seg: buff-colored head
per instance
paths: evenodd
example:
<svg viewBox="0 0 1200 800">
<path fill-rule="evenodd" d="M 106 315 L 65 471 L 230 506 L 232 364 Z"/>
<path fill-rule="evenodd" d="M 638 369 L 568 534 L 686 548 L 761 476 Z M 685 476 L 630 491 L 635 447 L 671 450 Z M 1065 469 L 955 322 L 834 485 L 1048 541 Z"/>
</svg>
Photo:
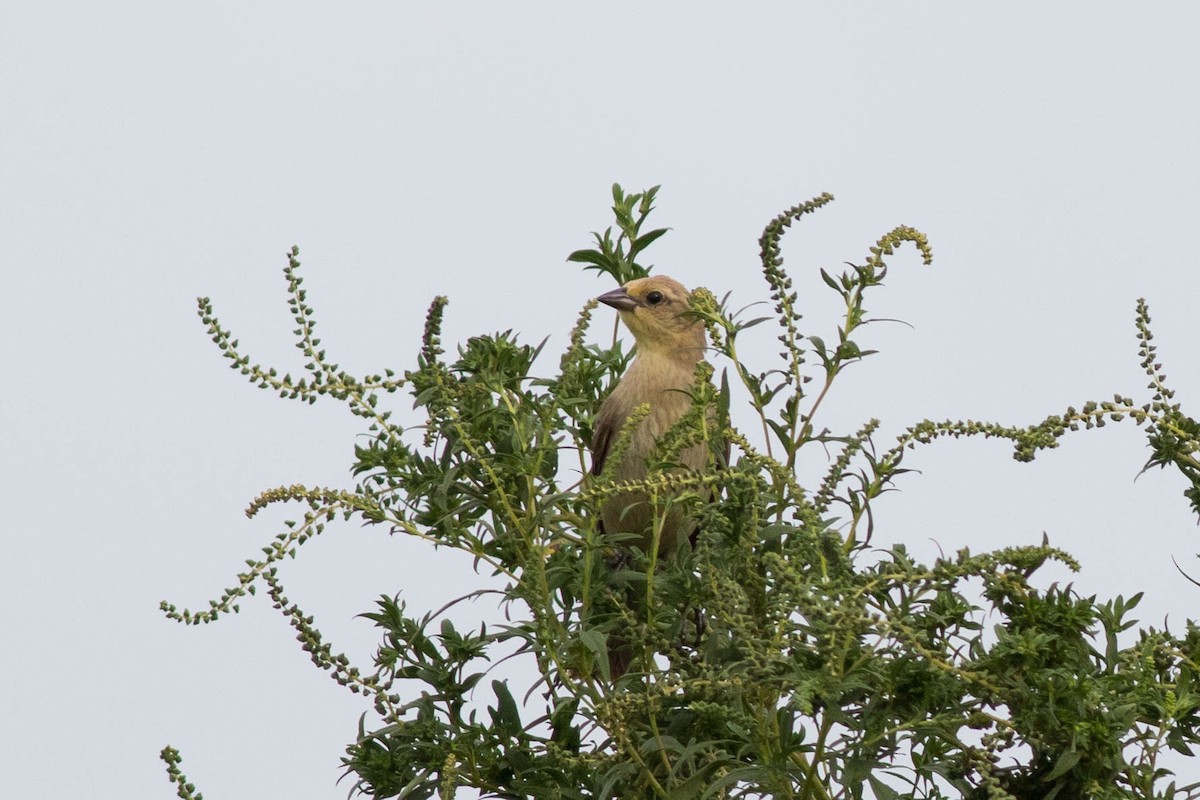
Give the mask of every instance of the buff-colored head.
<svg viewBox="0 0 1200 800">
<path fill-rule="evenodd" d="M 705 335 L 703 323 L 684 314 L 688 310 L 689 290 L 677 281 L 667 276 L 658 275 L 632 280 L 620 288 L 599 296 L 598 300 L 618 310 L 622 320 L 634 336 L 640 352 L 651 351 L 685 353 L 696 359 L 700 358 L 705 346 Z"/>
</svg>

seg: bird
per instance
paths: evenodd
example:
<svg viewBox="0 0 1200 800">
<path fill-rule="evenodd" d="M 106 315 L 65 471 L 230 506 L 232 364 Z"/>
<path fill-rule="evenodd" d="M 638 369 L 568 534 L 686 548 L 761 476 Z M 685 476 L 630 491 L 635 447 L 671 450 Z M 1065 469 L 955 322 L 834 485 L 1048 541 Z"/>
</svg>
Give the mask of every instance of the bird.
<svg viewBox="0 0 1200 800">
<path fill-rule="evenodd" d="M 618 310 L 621 320 L 635 338 L 635 358 L 597 411 L 592 442 L 592 474 L 600 476 L 631 412 L 646 403 L 650 410 L 634 431 L 620 461 L 610 472 L 615 483 L 645 480 L 656 441 L 691 408 L 696 366 L 703 358 L 707 346 L 703 322 L 687 314 L 689 293 L 683 284 L 665 275 L 637 278 L 595 299 Z M 604 535 L 630 534 L 625 540 L 647 552 L 652 548 L 655 510 L 646 492 L 634 490 L 612 494 L 601 503 L 600 520 Z M 695 524 L 679 506 L 669 508 L 660 526 L 658 556 L 669 556 L 695 535 Z M 628 669 L 632 655 L 628 640 L 610 634 L 609 649 L 610 675 L 614 681 Z M 704 470 L 709 462 L 709 448 L 702 442 L 682 449 L 675 462 L 690 470 Z M 609 565 L 623 563 L 619 552 Z"/>
</svg>

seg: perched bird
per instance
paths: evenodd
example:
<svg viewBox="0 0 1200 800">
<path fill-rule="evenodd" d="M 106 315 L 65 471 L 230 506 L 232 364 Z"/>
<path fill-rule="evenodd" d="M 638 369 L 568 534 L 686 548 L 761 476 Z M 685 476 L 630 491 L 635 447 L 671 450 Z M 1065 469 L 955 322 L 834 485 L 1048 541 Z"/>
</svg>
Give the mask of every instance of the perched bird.
<svg viewBox="0 0 1200 800">
<path fill-rule="evenodd" d="M 630 414 L 641 404 L 649 404 L 651 410 L 635 431 L 622 460 L 613 473 L 616 482 L 644 480 L 648 461 L 657 441 L 690 407 L 696 364 L 702 359 L 706 347 L 704 323 L 682 315 L 688 308 L 688 289 L 667 276 L 653 276 L 634 280 L 596 299 L 619 310 L 621 319 L 635 337 L 636 357 L 597 413 L 594 432 L 592 473 L 598 475 L 605 468 L 607 457 Z M 606 533 L 629 533 L 643 535 L 643 549 L 649 548 L 653 511 L 644 493 L 623 493 L 607 499 L 600 512 Z M 692 532 L 685 516 L 672 510 L 663 526 L 658 553 L 669 554 Z M 681 451 L 678 463 L 693 469 L 703 469 L 707 460 L 707 449 L 702 443 Z"/>
<path fill-rule="evenodd" d="M 636 356 L 612 392 L 603 402 L 597 414 L 594 432 L 592 474 L 600 474 L 630 414 L 642 404 L 649 404 L 649 413 L 639 424 L 612 475 L 617 482 L 643 480 L 648 473 L 648 460 L 658 440 L 690 407 L 696 367 L 707 347 L 703 322 L 686 316 L 689 292 L 682 284 L 666 276 L 651 276 L 630 281 L 623 286 L 596 299 L 620 311 L 620 318 L 636 339 Z M 653 541 L 654 511 L 646 492 L 630 491 L 610 496 L 601 506 L 601 520 L 605 534 L 623 533 L 640 536 L 641 548 L 648 551 Z M 669 509 L 661 523 L 658 555 L 669 555 L 694 534 L 695 524 L 678 505 Z M 610 635 L 609 648 L 610 674 L 614 680 L 627 670 L 632 656 L 628 641 Z M 698 470 L 705 468 L 709 451 L 703 443 L 681 450 L 677 462 L 685 467 Z"/>
</svg>

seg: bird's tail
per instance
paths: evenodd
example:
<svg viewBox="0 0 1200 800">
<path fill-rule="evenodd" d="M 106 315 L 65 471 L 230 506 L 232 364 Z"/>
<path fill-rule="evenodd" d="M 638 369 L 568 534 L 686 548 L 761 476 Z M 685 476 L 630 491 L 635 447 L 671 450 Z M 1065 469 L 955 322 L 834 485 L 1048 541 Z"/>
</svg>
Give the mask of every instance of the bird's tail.
<svg viewBox="0 0 1200 800">
<path fill-rule="evenodd" d="M 624 636 L 617 634 L 610 634 L 607 643 L 610 679 L 615 682 L 627 672 L 631 664 L 633 656 L 633 649 L 631 643 Z"/>
</svg>

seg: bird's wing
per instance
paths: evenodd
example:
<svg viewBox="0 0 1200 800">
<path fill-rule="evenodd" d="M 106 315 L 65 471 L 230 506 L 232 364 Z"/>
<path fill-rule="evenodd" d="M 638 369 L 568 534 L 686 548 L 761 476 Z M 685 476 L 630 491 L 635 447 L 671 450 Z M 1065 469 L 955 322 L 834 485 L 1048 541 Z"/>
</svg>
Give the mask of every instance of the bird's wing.
<svg viewBox="0 0 1200 800">
<path fill-rule="evenodd" d="M 598 476 L 603 470 L 607 456 L 615 435 L 619 430 L 615 413 L 613 409 L 610 396 L 602 405 L 596 416 L 592 445 L 592 460 L 591 473 Z"/>
</svg>

